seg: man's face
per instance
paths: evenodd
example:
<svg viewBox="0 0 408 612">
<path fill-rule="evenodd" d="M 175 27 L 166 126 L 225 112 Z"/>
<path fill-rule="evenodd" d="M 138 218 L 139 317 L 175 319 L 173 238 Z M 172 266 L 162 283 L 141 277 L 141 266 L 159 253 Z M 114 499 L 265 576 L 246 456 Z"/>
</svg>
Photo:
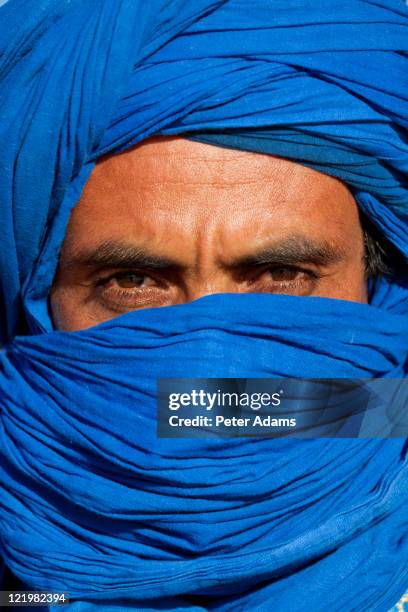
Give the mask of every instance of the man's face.
<svg viewBox="0 0 408 612">
<path fill-rule="evenodd" d="M 293 162 L 265 155 L 220 148 L 176 138 L 157 138 L 146 142 L 128 152 L 106 158 L 97 164 L 71 217 L 51 293 L 52 316 L 57 329 L 80 330 L 97 324 L 131 310 L 185 303 L 211 293 L 275 293 L 299 296 L 319 296 L 367 302 L 363 235 L 356 204 L 350 192 L 340 181 Z"/>
</svg>

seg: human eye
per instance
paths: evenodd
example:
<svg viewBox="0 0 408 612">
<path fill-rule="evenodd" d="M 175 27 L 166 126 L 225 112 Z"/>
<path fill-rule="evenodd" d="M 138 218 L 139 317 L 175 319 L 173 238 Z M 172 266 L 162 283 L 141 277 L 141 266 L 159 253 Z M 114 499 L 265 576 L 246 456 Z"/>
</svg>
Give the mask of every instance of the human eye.
<svg viewBox="0 0 408 612">
<path fill-rule="evenodd" d="M 166 289 L 166 283 L 158 277 L 146 271 L 132 270 L 116 272 L 97 278 L 94 285 L 97 296 L 103 306 L 111 310 L 122 312 L 129 310 L 152 306 L 160 305 L 164 298 Z"/>
<path fill-rule="evenodd" d="M 305 267 L 290 265 L 273 265 L 263 270 L 256 279 L 257 291 L 276 293 L 280 293 L 292 295 L 309 295 L 314 291 L 321 276 L 317 271 Z"/>
</svg>

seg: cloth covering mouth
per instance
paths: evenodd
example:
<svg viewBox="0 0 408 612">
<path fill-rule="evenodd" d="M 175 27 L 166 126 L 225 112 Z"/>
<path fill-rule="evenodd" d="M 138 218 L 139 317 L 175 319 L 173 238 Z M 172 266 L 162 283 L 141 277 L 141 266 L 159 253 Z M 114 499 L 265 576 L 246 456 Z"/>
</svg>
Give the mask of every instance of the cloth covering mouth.
<svg viewBox="0 0 408 612">
<path fill-rule="evenodd" d="M 0 8 L 0 206 L 3 233 L 0 245 L 0 340 L 5 347 L 0 356 L 0 541 L 5 563 L 26 587 L 44 591 L 69 591 L 74 611 L 121 607 L 125 609 L 289 610 L 388 610 L 407 587 L 407 440 L 235 440 L 217 444 L 194 440 L 168 441 L 155 438 L 155 380 L 162 376 L 247 377 L 406 377 L 408 355 L 408 276 L 381 278 L 368 305 L 330 299 L 264 295 L 213 295 L 188 305 L 129 313 L 88 330 L 67 333 L 53 330 L 47 302 L 68 220 L 96 161 L 103 155 L 119 153 L 156 134 L 177 134 L 215 144 L 280 155 L 341 179 L 352 189 L 359 206 L 407 258 L 407 7 L 398 0 L 291 1 L 187 0 L 12 0 Z"/>
<path fill-rule="evenodd" d="M 135 311 L 81 332 L 52 332 L 19 338 L 0 356 L 1 438 L 0 480 L 2 491 L 0 530 L 5 561 L 25 585 L 44 591 L 68 591 L 73 600 L 94 607 L 100 603 L 155 610 L 166 604 L 168 610 L 188 605 L 190 596 L 206 603 L 202 609 L 270 609 L 272 602 L 283 609 L 294 597 L 306 602 L 307 609 L 323 609 L 320 602 L 335 609 L 374 608 L 381 597 L 390 608 L 405 590 L 407 549 L 405 544 L 407 479 L 406 439 L 320 439 L 304 440 L 244 439 L 159 439 L 156 434 L 156 380 L 165 377 L 289 377 L 298 376 L 342 378 L 407 375 L 400 357 L 406 354 L 407 316 L 385 312 L 373 306 L 323 298 L 304 300 L 305 307 L 300 315 L 298 298 L 289 296 L 219 294 L 181 306 Z M 367 327 L 367 310 L 379 314 Z M 341 324 L 345 317 L 354 322 L 350 328 Z"/>
</svg>

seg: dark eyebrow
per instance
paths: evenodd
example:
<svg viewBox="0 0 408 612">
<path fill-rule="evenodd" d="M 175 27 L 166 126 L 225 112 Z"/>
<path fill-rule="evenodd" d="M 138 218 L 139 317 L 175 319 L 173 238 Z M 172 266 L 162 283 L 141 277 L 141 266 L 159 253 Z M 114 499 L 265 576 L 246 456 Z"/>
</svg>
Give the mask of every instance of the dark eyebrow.
<svg viewBox="0 0 408 612">
<path fill-rule="evenodd" d="M 324 241 L 312 239 L 302 235 L 294 235 L 272 244 L 254 253 L 245 255 L 236 259 L 227 266 L 233 268 L 257 266 L 269 264 L 272 265 L 294 265 L 300 263 L 310 263 L 323 266 L 338 263 L 345 259 L 346 255 L 345 250 L 341 248 Z"/>
<path fill-rule="evenodd" d="M 124 243 L 120 243 L 112 241 L 107 241 L 100 244 L 93 249 L 85 250 L 75 253 L 61 260 L 62 267 L 69 267 L 78 265 L 88 267 L 134 268 L 145 268 L 161 270 L 164 269 L 180 269 L 183 267 L 181 263 L 169 258 L 160 256 L 150 252 L 146 248 Z"/>
<path fill-rule="evenodd" d="M 322 266 L 337 263 L 343 260 L 347 254 L 340 248 L 333 246 L 327 242 L 314 240 L 302 235 L 296 235 L 273 243 L 253 253 L 246 254 L 231 261 L 222 263 L 222 267 L 233 269 L 266 265 L 293 265 L 307 262 Z M 79 266 L 90 267 L 129 268 L 145 268 L 153 270 L 163 270 L 182 271 L 186 266 L 175 259 L 161 256 L 151 252 L 145 247 L 111 241 L 106 241 L 91 249 L 78 252 L 67 257 L 63 257 L 60 263 L 63 267 Z"/>
</svg>

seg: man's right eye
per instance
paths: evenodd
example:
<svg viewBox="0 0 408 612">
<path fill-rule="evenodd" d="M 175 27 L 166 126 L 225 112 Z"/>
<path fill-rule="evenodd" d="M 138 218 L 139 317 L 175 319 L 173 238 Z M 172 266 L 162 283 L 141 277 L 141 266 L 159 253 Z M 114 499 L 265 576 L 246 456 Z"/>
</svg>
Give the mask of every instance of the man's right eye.
<svg viewBox="0 0 408 612">
<path fill-rule="evenodd" d="M 150 307 L 164 305 L 168 300 L 168 285 L 160 279 L 141 271 L 137 271 L 127 270 L 113 273 L 102 278 L 98 278 L 94 283 L 97 299 L 102 303 L 105 308 L 115 312 L 124 312 L 145 307 Z"/>
<path fill-rule="evenodd" d="M 157 279 L 155 279 L 147 274 L 142 272 L 132 271 L 125 271 L 123 272 L 117 272 L 106 277 L 97 279 L 96 286 L 112 287 L 124 289 L 131 289 L 140 288 L 146 286 L 152 286 L 160 284 Z"/>
<path fill-rule="evenodd" d="M 125 288 L 129 288 L 140 287 L 148 280 L 151 278 L 143 274 L 132 272 L 123 272 L 125 273 L 117 274 L 110 278 L 108 282 L 115 283 L 118 287 Z"/>
</svg>

